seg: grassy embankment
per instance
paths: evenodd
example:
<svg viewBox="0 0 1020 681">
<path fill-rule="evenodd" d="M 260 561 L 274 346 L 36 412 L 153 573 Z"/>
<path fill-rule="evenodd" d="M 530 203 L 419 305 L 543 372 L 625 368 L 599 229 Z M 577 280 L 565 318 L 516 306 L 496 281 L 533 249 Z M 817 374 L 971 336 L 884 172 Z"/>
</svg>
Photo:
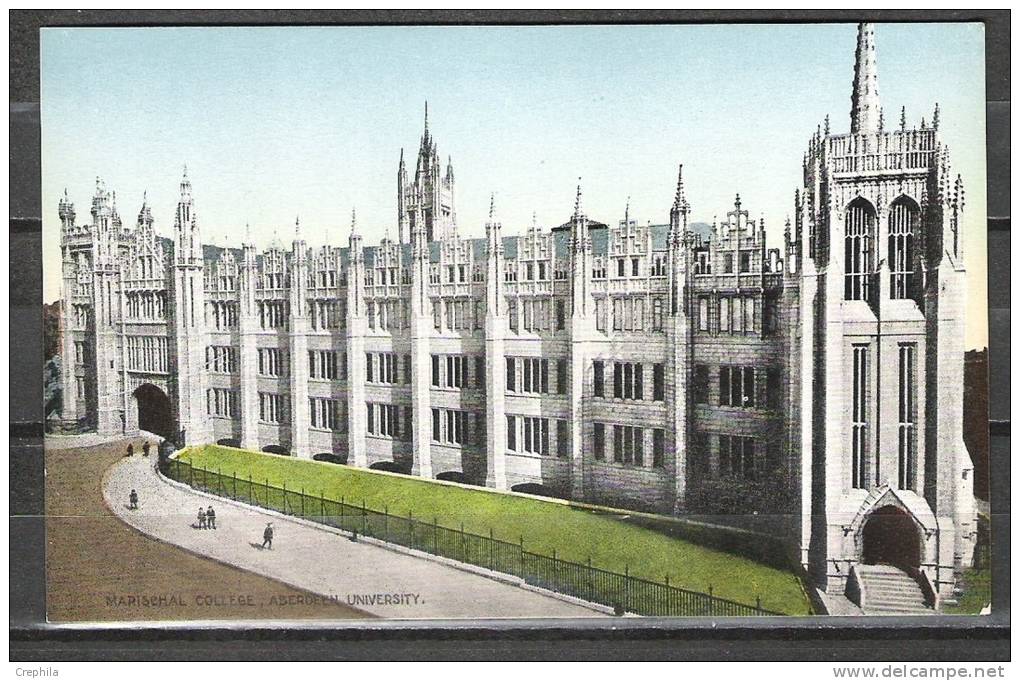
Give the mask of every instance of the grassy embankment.
<svg viewBox="0 0 1020 681">
<path fill-rule="evenodd" d="M 286 488 L 360 505 L 363 500 L 367 508 L 430 521 L 482 535 L 488 535 L 491 529 L 496 538 L 516 542 L 522 539 L 529 551 L 540 553 L 582 563 L 589 559 L 598 567 L 661 582 L 668 576 L 671 584 L 706 593 L 711 584 L 715 595 L 751 605 L 760 595 L 763 608 L 789 614 L 809 614 L 810 605 L 795 574 L 737 555 L 719 551 L 627 523 L 608 515 L 560 503 L 428 481 L 423 479 L 207 444 L 181 453 L 180 458 L 202 468 L 278 486 L 286 484 Z"/>
</svg>

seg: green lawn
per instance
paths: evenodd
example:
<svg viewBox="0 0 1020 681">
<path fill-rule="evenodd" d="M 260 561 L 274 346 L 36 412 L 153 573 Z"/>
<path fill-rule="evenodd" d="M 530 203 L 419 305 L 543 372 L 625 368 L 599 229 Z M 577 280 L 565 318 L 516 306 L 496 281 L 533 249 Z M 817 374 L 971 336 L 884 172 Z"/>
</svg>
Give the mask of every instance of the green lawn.
<svg viewBox="0 0 1020 681">
<path fill-rule="evenodd" d="M 970 568 L 965 570 L 962 576 L 963 593 L 956 604 L 947 605 L 943 608 L 944 614 L 979 614 L 982 609 L 991 602 L 991 570 L 987 568 L 983 569 Z"/>
<path fill-rule="evenodd" d="M 432 521 L 451 528 L 464 527 L 466 531 L 488 536 L 491 528 L 496 538 L 516 542 L 523 538 L 527 550 L 574 561 L 583 563 L 590 558 L 595 566 L 621 573 L 628 567 L 631 575 L 661 582 L 668 576 L 671 584 L 705 592 L 711 584 L 715 595 L 751 605 L 760 594 L 763 608 L 789 614 L 809 614 L 810 605 L 795 574 L 738 556 L 670 537 L 604 515 L 559 503 L 437 483 L 421 479 L 208 444 L 184 451 L 179 458 L 206 469 L 261 481 L 287 488 L 359 505 L 363 501 L 372 509 Z"/>
</svg>

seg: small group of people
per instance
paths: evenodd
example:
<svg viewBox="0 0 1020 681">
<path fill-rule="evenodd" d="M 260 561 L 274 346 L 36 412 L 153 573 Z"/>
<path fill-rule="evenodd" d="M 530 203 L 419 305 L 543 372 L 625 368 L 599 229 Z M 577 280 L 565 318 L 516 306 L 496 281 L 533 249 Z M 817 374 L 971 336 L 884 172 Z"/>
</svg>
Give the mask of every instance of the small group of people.
<svg viewBox="0 0 1020 681">
<path fill-rule="evenodd" d="M 150 450 L 151 446 L 149 442 L 145 441 L 142 448 L 143 452 L 143 456 L 148 457 Z M 134 448 L 133 443 L 128 443 L 126 451 L 126 456 L 129 457 L 134 455 Z"/>
<path fill-rule="evenodd" d="M 211 505 L 206 508 L 200 507 L 198 511 L 198 529 L 216 529 L 216 513 Z"/>
</svg>

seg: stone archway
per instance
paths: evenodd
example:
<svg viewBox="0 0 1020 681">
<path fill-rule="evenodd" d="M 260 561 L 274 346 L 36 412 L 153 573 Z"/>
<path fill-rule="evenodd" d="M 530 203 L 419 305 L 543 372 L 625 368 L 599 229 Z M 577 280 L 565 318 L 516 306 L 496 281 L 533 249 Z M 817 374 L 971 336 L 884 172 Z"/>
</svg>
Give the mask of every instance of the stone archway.
<svg viewBox="0 0 1020 681">
<path fill-rule="evenodd" d="M 922 542 L 917 525 L 909 514 L 896 506 L 884 506 L 875 510 L 866 518 L 862 531 L 862 562 L 866 564 L 888 564 L 903 568 L 916 568 L 920 565 Z"/>
<path fill-rule="evenodd" d="M 150 383 L 144 383 L 135 390 L 132 394 L 136 401 L 138 417 L 138 429 L 156 434 L 171 440 L 175 439 L 175 429 L 170 401 L 165 392 L 158 387 Z"/>
</svg>

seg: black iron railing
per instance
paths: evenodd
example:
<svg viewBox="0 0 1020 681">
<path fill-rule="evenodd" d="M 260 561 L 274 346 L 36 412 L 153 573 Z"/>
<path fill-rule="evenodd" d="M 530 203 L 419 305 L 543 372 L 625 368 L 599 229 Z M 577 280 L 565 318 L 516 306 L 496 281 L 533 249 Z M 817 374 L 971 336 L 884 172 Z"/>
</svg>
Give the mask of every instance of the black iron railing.
<svg viewBox="0 0 1020 681">
<path fill-rule="evenodd" d="M 161 468 L 168 477 L 202 491 L 330 526 L 357 535 L 361 535 L 516 577 L 529 584 L 625 612 L 648 616 L 757 616 L 782 614 L 762 608 L 760 597 L 751 605 L 672 585 L 643 579 L 593 566 L 591 562 L 579 563 L 541 554 L 528 551 L 522 538 L 516 542 L 497 539 L 491 531 L 486 536 L 440 525 L 437 520 L 400 515 L 368 508 L 364 503 L 344 498 L 337 500 L 299 490 L 291 490 L 237 475 L 207 470 L 176 459 L 167 459 Z"/>
</svg>

